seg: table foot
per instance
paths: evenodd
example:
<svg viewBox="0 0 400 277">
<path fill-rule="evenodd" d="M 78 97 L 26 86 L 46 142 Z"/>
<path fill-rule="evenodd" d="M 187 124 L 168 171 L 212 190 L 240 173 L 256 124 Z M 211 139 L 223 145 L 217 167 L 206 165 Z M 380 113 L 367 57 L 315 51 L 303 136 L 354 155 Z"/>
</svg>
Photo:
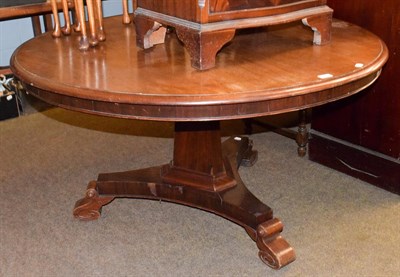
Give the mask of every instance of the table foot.
<svg viewBox="0 0 400 277">
<path fill-rule="evenodd" d="M 257 229 L 257 240 L 256 242 L 259 249 L 259 256 L 262 261 L 270 267 L 275 269 L 279 269 L 295 260 L 295 254 L 294 250 L 280 234 L 283 230 L 283 226 L 280 220 L 276 218 L 274 218 L 259 225 Z"/>
<path fill-rule="evenodd" d="M 100 197 L 97 188 L 96 182 L 92 180 L 89 184 L 84 198 L 81 199 L 76 202 L 73 212 L 73 216 L 81 220 L 95 220 L 99 218 L 101 213 L 101 207 L 111 202 L 115 197 Z"/>
</svg>

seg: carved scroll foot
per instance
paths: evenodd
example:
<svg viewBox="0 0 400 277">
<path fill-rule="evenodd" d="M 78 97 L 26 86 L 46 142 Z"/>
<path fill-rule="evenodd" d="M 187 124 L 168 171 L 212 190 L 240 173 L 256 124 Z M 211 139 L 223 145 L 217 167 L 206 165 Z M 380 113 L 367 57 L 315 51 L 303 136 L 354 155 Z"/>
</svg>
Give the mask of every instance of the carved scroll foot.
<svg viewBox="0 0 400 277">
<path fill-rule="evenodd" d="M 331 39 L 331 34 L 332 16 L 332 12 L 328 13 L 326 13 L 309 17 L 302 19 L 303 24 L 310 27 L 314 32 L 314 34 L 313 43 L 317 45 L 323 45 L 329 43 Z"/>
<path fill-rule="evenodd" d="M 228 42 L 232 40 L 235 34 L 235 29 L 231 29 L 202 33 L 196 30 L 189 29 L 182 27 L 176 27 L 176 33 L 178 37 L 184 44 L 191 58 L 191 63 L 192 67 L 200 70 L 204 70 L 209 69 L 215 66 L 215 60 L 217 52 Z"/>
<path fill-rule="evenodd" d="M 279 219 L 274 218 L 259 225 L 257 229 L 257 245 L 259 249 L 259 256 L 262 261 L 270 267 L 274 269 L 279 269 L 295 260 L 295 254 L 293 249 L 287 242 L 280 234 L 283 229 L 283 225 Z"/>
<path fill-rule="evenodd" d="M 95 220 L 99 218 L 101 213 L 101 207 L 111 202 L 115 197 L 99 197 L 99 193 L 96 189 L 96 182 L 92 180 L 89 184 L 87 188 L 86 194 L 84 198 L 77 201 L 74 208 L 73 212 L 73 216 L 81 220 Z"/>
</svg>

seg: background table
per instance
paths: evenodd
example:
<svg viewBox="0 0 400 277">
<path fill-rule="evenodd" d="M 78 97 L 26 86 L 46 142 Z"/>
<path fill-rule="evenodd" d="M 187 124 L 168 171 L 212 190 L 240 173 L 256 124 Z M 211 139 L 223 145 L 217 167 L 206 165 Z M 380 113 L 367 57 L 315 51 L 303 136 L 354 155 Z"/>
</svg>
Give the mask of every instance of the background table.
<svg viewBox="0 0 400 277">
<path fill-rule="evenodd" d="M 23 44 L 13 55 L 11 67 L 30 93 L 52 104 L 78 111 L 116 117 L 148 120 L 175 121 L 174 155 L 171 162 L 160 166 L 118 173 L 100 174 L 97 180 L 89 183 L 85 197 L 75 204 L 74 216 L 83 219 L 97 219 L 103 206 L 118 197 L 135 197 L 165 200 L 180 203 L 213 212 L 243 226 L 251 237 L 256 241 L 261 259 L 273 268 L 279 268 L 293 261 L 295 257 L 293 249 L 280 235 L 283 227 L 279 219 L 273 217 L 272 209 L 256 198 L 245 186 L 241 180 L 237 170 L 240 165 L 250 166 L 255 162 L 257 154 L 248 138 L 238 136 L 221 143 L 219 120 L 245 118 L 281 113 L 328 103 L 354 94 L 372 83 L 379 75 L 380 70 L 387 59 L 387 49 L 380 39 L 359 27 L 340 21 L 334 21 L 332 31 L 332 42 L 324 47 L 311 45 L 312 31 L 302 25 L 294 24 L 256 29 L 241 33 L 217 55 L 216 68 L 203 72 L 197 71 L 190 66 L 190 58 L 172 32 L 163 44 L 144 51 L 135 46 L 134 26 L 122 26 L 120 17 L 106 20 L 107 42 L 87 52 L 79 52 L 77 35 L 54 40 L 48 33 Z"/>
</svg>

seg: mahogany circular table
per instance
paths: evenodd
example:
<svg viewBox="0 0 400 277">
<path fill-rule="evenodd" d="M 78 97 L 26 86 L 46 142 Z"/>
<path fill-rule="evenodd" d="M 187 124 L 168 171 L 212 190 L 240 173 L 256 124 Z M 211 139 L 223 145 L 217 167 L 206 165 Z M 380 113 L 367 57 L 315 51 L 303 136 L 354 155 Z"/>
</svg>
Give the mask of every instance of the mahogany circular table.
<svg viewBox="0 0 400 277">
<path fill-rule="evenodd" d="M 375 81 L 388 57 L 387 48 L 379 38 L 365 30 L 342 21 L 333 20 L 331 44 L 323 46 L 311 45 L 313 31 L 297 23 L 273 27 L 253 29 L 239 33 L 231 43 L 223 48 L 216 57 L 216 68 L 200 72 L 191 67 L 190 58 L 173 32 L 168 34 L 164 44 L 145 50 L 136 47 L 134 26 L 121 24 L 121 17 L 106 18 L 107 41 L 88 51 L 84 52 L 78 50 L 78 34 L 54 40 L 48 32 L 25 43 L 16 50 L 11 60 L 11 68 L 24 85 L 29 93 L 49 103 L 65 108 L 83 112 L 114 117 L 175 122 L 174 151 L 172 161 L 164 165 L 124 172 L 99 174 L 98 180 L 89 182 L 85 197 L 75 203 L 74 216 L 84 220 L 98 219 L 102 207 L 118 197 L 161 199 L 210 211 L 243 226 L 259 248 L 259 257 L 272 268 L 279 268 L 295 260 L 294 249 L 280 236 L 283 226 L 279 219 L 273 217 L 272 209 L 260 201 L 245 187 L 238 173 L 239 166 L 251 166 L 256 160 L 257 152 L 253 150 L 251 140 L 242 136 L 232 137 L 221 144 L 219 121 L 263 116 L 307 108 L 333 101 L 355 94 Z"/>
</svg>

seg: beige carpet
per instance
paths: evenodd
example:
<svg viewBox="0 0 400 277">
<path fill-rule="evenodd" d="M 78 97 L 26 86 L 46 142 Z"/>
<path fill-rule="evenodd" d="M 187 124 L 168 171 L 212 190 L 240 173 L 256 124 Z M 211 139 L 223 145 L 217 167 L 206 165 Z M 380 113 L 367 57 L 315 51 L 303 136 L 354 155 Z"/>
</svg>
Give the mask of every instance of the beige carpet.
<svg viewBox="0 0 400 277">
<path fill-rule="evenodd" d="M 241 176 L 250 189 L 264 202 L 272 207 L 285 226 L 283 235 L 296 250 L 298 260 L 279 271 L 270 270 L 258 258 L 256 245 L 241 227 L 213 214 L 171 203 L 132 199 L 118 199 L 104 207 L 101 219 L 91 222 L 81 222 L 72 218 L 72 209 L 75 201 L 82 197 L 88 181 L 96 178 L 98 173 L 134 169 L 168 162 L 172 154 L 172 125 L 168 123 L 130 121 L 90 116 L 58 109 L 52 109 L 43 113 L 36 113 L 10 120 L 0 122 L 0 276 L 237 276 L 400 276 L 400 197 L 297 156 L 294 141 L 269 132 L 262 132 L 251 136 L 259 153 L 259 160 L 253 167 L 240 169 Z M 223 122 L 225 136 L 243 130 L 241 121 Z"/>
</svg>

